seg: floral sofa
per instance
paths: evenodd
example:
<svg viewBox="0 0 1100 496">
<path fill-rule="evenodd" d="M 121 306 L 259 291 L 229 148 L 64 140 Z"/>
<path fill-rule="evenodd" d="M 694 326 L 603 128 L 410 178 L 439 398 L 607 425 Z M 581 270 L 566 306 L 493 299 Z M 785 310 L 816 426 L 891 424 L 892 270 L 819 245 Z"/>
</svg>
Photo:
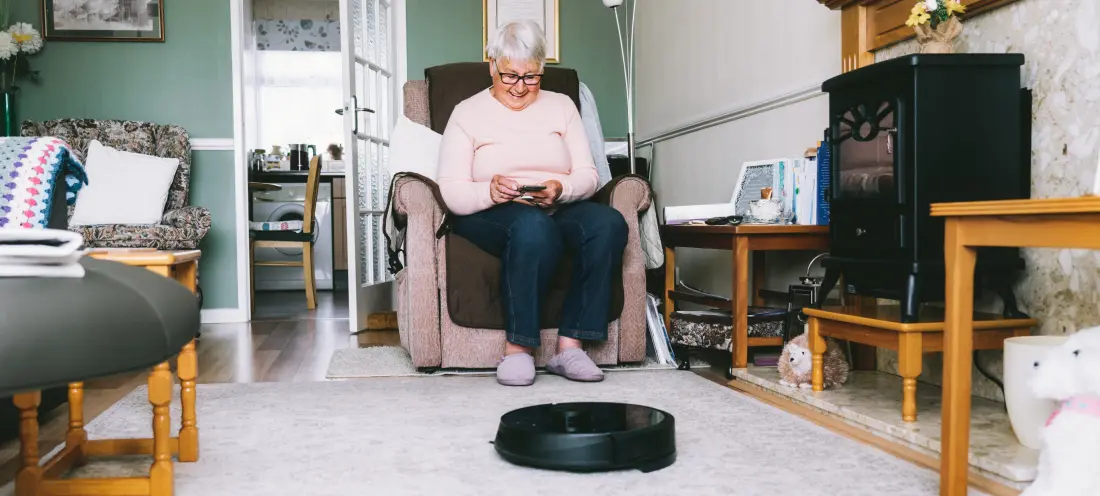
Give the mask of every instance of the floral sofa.
<svg viewBox="0 0 1100 496">
<path fill-rule="evenodd" d="M 191 158 L 190 138 L 186 130 L 179 126 L 134 121 L 79 119 L 62 119 L 39 122 L 25 121 L 20 132 L 24 136 L 52 136 L 65 140 L 82 161 L 87 156 L 88 142 L 98 140 L 105 145 L 119 150 L 162 157 L 180 159 L 180 164 L 172 183 L 162 219 L 159 223 L 147 225 L 114 225 L 70 226 L 69 230 L 83 234 L 88 248 L 152 248 L 164 250 L 196 249 L 211 227 L 211 216 L 207 208 L 188 205 Z M 75 207 L 69 206 L 68 217 L 72 217 Z"/>
</svg>

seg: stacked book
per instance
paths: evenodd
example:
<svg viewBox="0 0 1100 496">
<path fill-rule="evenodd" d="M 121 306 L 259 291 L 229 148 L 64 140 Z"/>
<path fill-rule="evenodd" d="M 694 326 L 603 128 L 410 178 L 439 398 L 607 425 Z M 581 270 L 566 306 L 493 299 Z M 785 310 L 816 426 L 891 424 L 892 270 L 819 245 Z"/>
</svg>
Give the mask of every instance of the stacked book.
<svg viewBox="0 0 1100 496">
<path fill-rule="evenodd" d="M 82 278 L 85 272 L 79 261 L 84 254 L 83 247 L 83 238 L 80 234 L 66 230 L 44 229 L 0 228 L 0 277 Z"/>
<path fill-rule="evenodd" d="M 780 183 L 781 188 L 780 193 L 784 201 L 784 209 L 792 213 L 792 223 L 799 225 L 829 225 L 829 188 L 831 181 L 831 161 L 827 142 L 819 142 L 817 147 L 807 150 L 803 158 L 792 159 L 780 162 L 780 169 L 783 179 Z"/>
</svg>

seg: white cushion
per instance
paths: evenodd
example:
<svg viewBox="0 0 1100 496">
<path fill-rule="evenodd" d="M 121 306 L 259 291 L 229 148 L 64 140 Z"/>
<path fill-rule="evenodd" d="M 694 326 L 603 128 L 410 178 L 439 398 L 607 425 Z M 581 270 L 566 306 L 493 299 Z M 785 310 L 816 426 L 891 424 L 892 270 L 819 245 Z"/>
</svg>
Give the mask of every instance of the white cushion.
<svg viewBox="0 0 1100 496">
<path fill-rule="evenodd" d="M 401 172 L 414 172 L 435 180 L 437 175 L 439 150 L 442 139 L 442 135 L 425 126 L 416 123 L 401 115 L 391 135 L 391 143 L 389 169 L 394 174 Z"/>
<path fill-rule="evenodd" d="M 118 150 L 104 145 L 97 140 L 89 142 L 88 153 L 84 163 L 89 182 L 80 192 L 77 198 L 74 215 L 70 221 L 70 225 L 126 224 L 158 224 L 162 217 L 172 182 L 180 163 L 179 159 L 163 158 Z"/>
</svg>

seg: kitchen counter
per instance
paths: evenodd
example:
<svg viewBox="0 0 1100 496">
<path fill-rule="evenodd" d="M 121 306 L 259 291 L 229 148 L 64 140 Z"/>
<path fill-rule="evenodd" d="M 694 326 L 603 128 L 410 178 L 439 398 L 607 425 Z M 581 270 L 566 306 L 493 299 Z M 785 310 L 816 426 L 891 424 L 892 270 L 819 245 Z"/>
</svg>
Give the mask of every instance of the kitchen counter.
<svg viewBox="0 0 1100 496">
<path fill-rule="evenodd" d="M 303 183 L 307 182 L 308 176 L 308 171 L 279 170 L 258 172 L 250 170 L 248 178 L 249 182 L 276 183 Z M 345 177 L 345 171 L 341 170 L 337 171 L 331 171 L 322 169 L 319 179 L 322 182 L 331 182 L 335 179 Z"/>
</svg>

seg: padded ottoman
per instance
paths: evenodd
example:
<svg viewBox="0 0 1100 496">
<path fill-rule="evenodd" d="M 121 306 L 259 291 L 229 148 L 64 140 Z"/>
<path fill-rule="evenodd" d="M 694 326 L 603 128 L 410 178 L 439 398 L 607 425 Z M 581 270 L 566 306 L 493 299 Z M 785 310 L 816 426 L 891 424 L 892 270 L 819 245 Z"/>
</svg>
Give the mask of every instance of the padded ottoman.
<svg viewBox="0 0 1100 496">
<path fill-rule="evenodd" d="M 194 408 L 196 363 L 193 341 L 200 328 L 199 308 L 192 293 L 180 283 L 142 268 L 85 257 L 81 262 L 87 274 L 81 279 L 43 278 L 0 278 L 0 315 L 5 316 L 0 323 L 0 396 L 14 395 L 14 402 L 21 412 L 22 459 L 36 461 L 21 468 L 16 478 L 16 494 L 47 494 L 59 492 L 170 494 L 172 481 L 171 453 L 177 452 L 181 461 L 197 461 L 198 435 Z M 83 380 L 153 368 L 148 382 L 154 430 L 152 439 L 89 441 L 83 427 Z M 79 464 L 89 455 L 148 454 L 155 456 L 149 478 L 117 479 L 114 491 L 98 492 L 103 483 L 81 489 L 82 479 L 44 479 L 51 466 Z M 40 400 L 39 390 L 68 385 L 70 409 L 70 425 L 64 450 L 43 466 L 38 466 L 36 409 Z M 168 407 L 172 393 L 172 379 L 168 360 L 178 354 L 184 414 L 179 439 L 172 443 Z"/>
</svg>

